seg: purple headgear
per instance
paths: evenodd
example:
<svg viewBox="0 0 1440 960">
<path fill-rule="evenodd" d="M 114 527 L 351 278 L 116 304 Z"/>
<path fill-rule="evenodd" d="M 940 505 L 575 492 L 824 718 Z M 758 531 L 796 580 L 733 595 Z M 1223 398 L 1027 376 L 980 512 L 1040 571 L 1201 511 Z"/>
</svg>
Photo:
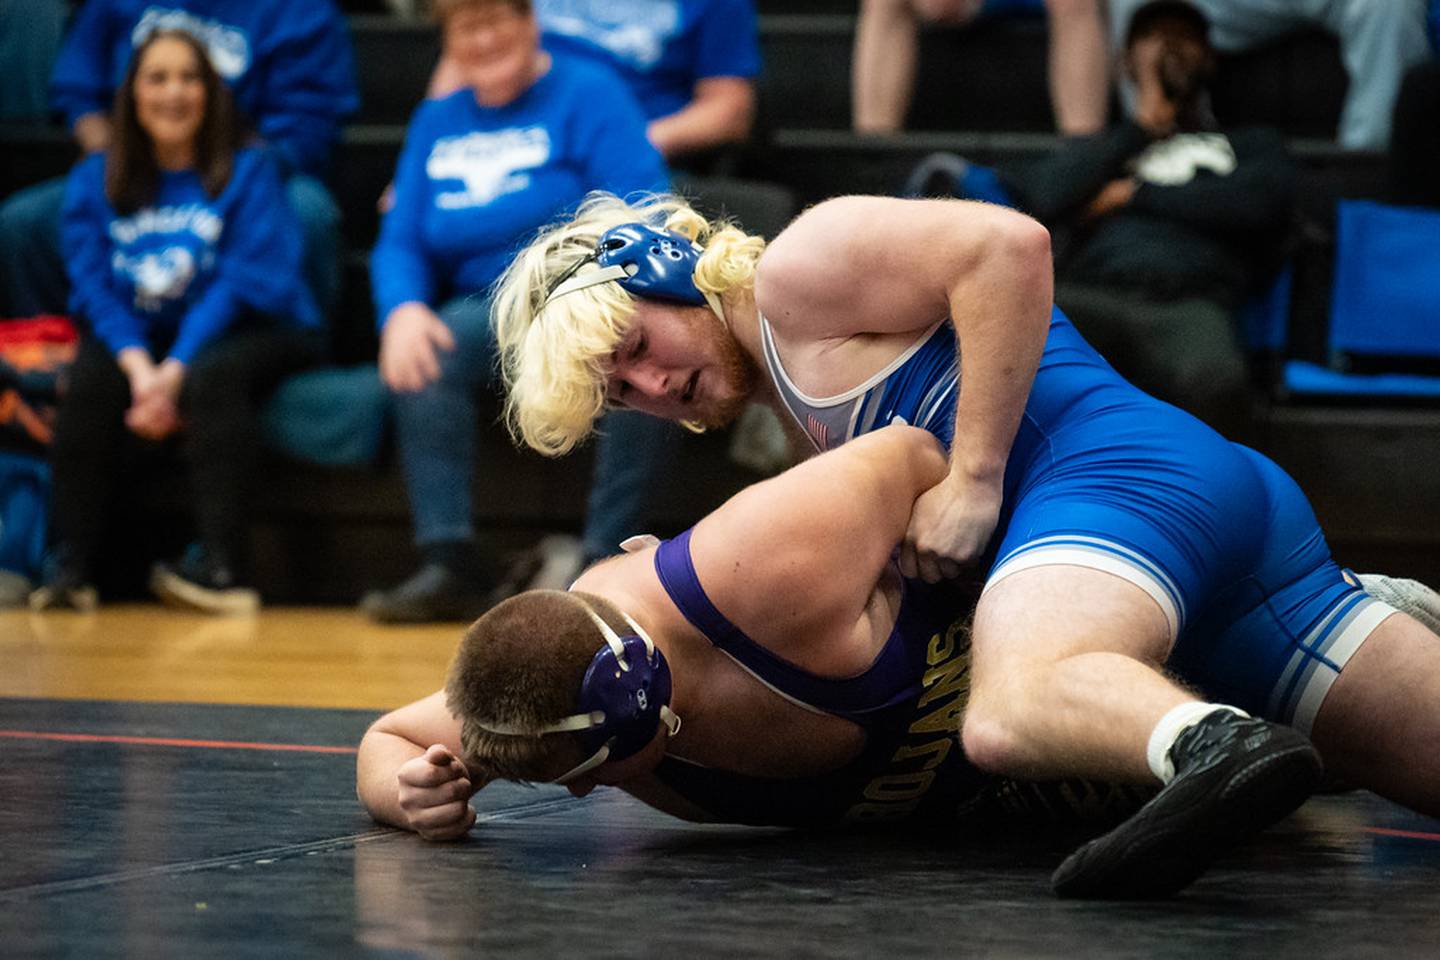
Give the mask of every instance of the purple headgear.
<svg viewBox="0 0 1440 960">
<path fill-rule="evenodd" d="M 622 637 L 585 603 L 586 612 L 601 631 L 606 643 L 598 650 L 584 676 L 577 702 L 579 712 L 537 729 L 524 729 L 502 724 L 481 724 L 489 732 L 506 735 L 536 735 L 577 731 L 590 754 L 587 759 L 552 782 L 562 785 L 609 760 L 620 761 L 639 753 L 653 739 L 658 722 L 664 722 L 671 737 L 679 731 L 681 719 L 668 708 L 672 690 L 669 664 L 641 627 L 627 613 L 622 615 L 633 632 Z"/>
</svg>

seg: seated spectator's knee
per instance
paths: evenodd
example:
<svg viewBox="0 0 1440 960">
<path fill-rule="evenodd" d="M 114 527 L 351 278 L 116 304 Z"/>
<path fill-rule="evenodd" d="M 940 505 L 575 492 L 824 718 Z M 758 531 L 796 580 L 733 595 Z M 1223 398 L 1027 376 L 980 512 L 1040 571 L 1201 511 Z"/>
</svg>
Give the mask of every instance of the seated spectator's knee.
<svg viewBox="0 0 1440 960">
<path fill-rule="evenodd" d="M 328 189 L 318 180 L 303 174 L 295 174 L 290 177 L 286 185 L 287 199 L 304 232 L 309 235 L 325 232 L 332 232 L 338 229 L 341 215 L 338 205 Z"/>
</svg>

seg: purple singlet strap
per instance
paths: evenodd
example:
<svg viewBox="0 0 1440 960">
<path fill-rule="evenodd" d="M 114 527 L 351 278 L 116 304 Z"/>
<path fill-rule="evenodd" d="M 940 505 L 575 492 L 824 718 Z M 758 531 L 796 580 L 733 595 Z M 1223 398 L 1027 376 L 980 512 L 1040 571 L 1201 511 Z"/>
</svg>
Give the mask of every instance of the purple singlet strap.
<svg viewBox="0 0 1440 960">
<path fill-rule="evenodd" d="M 918 688 L 918 678 L 906 660 L 906 651 L 897 631 L 893 634 L 872 666 L 859 676 L 841 679 L 819 677 L 798 667 L 756 643 L 731 622 L 712 603 L 699 583 L 690 550 L 691 529 L 672 539 L 660 543 L 653 562 L 662 585 L 683 616 L 712 643 L 767 685 L 787 696 L 811 707 L 866 725 L 876 714 L 909 698 Z"/>
</svg>

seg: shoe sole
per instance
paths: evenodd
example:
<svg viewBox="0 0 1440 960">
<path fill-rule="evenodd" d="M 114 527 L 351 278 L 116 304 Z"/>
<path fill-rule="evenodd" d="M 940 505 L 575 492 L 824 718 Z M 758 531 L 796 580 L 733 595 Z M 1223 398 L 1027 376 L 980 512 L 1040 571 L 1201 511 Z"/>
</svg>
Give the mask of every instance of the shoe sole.
<svg viewBox="0 0 1440 960">
<path fill-rule="evenodd" d="M 1052 876 L 1053 891 L 1062 898 L 1149 899 L 1172 896 L 1189 885 L 1230 848 L 1286 817 L 1305 802 L 1321 782 L 1322 768 L 1318 755 L 1310 744 L 1298 745 L 1257 759 L 1220 783 L 1205 797 L 1167 815 L 1144 809 L 1113 831 L 1082 846 L 1062 863 Z M 1122 837 L 1137 830 L 1142 834 L 1127 844 Z M 1156 822 L 1136 822 L 1154 817 Z"/>
<path fill-rule="evenodd" d="M 46 587 L 38 588 L 30 594 L 26 601 L 29 609 L 34 612 L 44 612 L 60 610 L 68 610 L 83 614 L 92 613 L 97 609 L 99 602 L 98 594 L 94 587 L 85 586 L 60 593 Z"/>
<path fill-rule="evenodd" d="M 218 591 L 200 587 L 159 566 L 152 569 L 149 582 L 150 590 L 166 605 L 191 611 L 230 616 L 244 616 L 256 614 L 261 606 L 257 592 L 244 589 Z"/>
</svg>

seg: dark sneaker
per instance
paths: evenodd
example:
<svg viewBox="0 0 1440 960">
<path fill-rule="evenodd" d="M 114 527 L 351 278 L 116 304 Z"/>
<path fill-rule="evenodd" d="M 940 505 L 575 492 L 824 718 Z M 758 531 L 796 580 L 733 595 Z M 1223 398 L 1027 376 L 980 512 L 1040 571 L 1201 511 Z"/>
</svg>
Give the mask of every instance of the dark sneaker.
<svg viewBox="0 0 1440 960">
<path fill-rule="evenodd" d="M 487 609 L 489 590 L 486 586 L 461 576 L 438 564 L 427 564 L 403 583 L 387 591 L 377 591 L 367 594 L 362 601 L 361 609 L 372 620 L 382 623 L 414 623 L 452 621 L 473 621 Z"/>
<path fill-rule="evenodd" d="M 1321 759 L 1309 740 L 1291 728 L 1217 709 L 1180 734 L 1169 754 L 1177 772 L 1175 778 L 1135 815 L 1110 832 L 1078 848 L 1051 876 L 1056 895 L 1075 898 L 1158 898 L 1174 894 L 1195 880 L 1219 855 L 1297 809 L 1319 785 L 1322 777 Z"/>
<path fill-rule="evenodd" d="M 240 584 L 232 566 L 220 551 L 198 544 L 192 544 L 175 564 L 157 563 L 152 568 L 149 584 L 151 591 L 167 605 L 194 611 L 220 615 L 242 616 L 255 614 L 260 608 L 259 592 Z"/>
<path fill-rule="evenodd" d="M 361 600 L 360 608 L 371 620 L 382 623 L 472 622 L 496 604 L 525 589 L 545 561 L 539 550 L 526 550 L 514 557 L 497 583 L 485 583 L 459 575 L 440 563 L 427 563 L 406 581 L 390 590 L 370 592 Z"/>
<path fill-rule="evenodd" d="M 98 605 L 98 592 L 79 564 L 75 563 L 71 554 L 62 547 L 47 559 L 45 579 L 41 586 L 29 594 L 28 601 L 30 609 L 37 611 L 68 609 L 86 613 L 94 611 Z"/>
</svg>

